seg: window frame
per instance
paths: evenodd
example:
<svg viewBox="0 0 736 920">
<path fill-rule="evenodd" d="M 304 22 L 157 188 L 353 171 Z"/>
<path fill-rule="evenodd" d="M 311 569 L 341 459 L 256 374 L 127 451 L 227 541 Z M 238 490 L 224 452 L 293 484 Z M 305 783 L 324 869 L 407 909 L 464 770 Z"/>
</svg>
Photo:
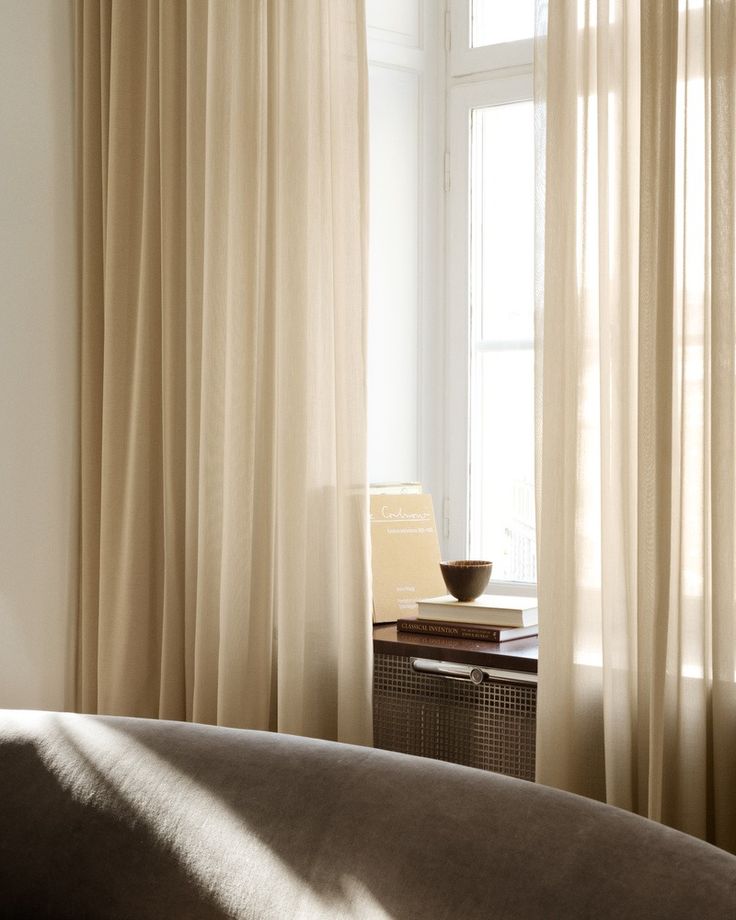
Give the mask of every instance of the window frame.
<svg viewBox="0 0 736 920">
<path fill-rule="evenodd" d="M 470 542 L 470 448 L 471 325 L 470 302 L 470 122 L 472 110 L 481 107 L 533 100 L 533 40 L 501 44 L 478 49 L 470 49 L 470 0 L 450 0 L 452 35 L 449 45 L 447 90 L 446 94 L 448 173 L 446 204 L 446 248 L 445 397 L 445 544 L 448 558 L 467 558 Z M 492 580 L 487 592 L 531 597 L 536 594 L 536 583 Z"/>
<path fill-rule="evenodd" d="M 472 47 L 471 20 L 471 0 L 450 0 L 449 19 L 450 32 L 449 75 L 455 77 L 533 64 L 534 37 L 526 39 L 477 47 Z"/>
</svg>

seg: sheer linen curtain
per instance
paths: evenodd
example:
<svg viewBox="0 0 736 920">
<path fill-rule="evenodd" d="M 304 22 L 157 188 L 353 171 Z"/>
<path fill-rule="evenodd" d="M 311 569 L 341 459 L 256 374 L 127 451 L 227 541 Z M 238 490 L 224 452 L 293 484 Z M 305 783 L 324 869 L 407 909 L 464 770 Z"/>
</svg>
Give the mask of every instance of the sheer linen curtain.
<svg viewBox="0 0 736 920">
<path fill-rule="evenodd" d="M 637 0 L 552 0 L 539 4 L 536 57 L 540 218 L 537 348 L 539 596 L 541 610 L 537 780 L 594 797 L 651 817 L 736 851 L 736 481 L 736 2 L 713 0 L 650 3 Z"/>
<path fill-rule="evenodd" d="M 367 186 L 367 71 L 362 0 L 211 2 L 79 0 L 76 5 L 78 84 L 82 308 L 82 587 L 78 641 L 78 707 L 84 711 L 193 720 L 367 743 L 371 740 L 371 681 L 365 402 Z"/>
</svg>

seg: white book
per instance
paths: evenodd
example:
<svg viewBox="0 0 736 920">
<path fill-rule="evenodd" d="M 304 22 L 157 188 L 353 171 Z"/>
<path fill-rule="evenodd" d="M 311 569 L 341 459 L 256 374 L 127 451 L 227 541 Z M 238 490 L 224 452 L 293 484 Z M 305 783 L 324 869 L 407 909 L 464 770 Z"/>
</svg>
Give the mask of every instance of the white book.
<svg viewBox="0 0 736 920">
<path fill-rule="evenodd" d="M 536 597 L 525 597 L 494 595 L 483 595 L 473 601 L 462 602 L 449 595 L 423 599 L 418 602 L 417 618 L 425 620 L 483 624 L 506 627 L 526 627 L 538 625 L 538 603 Z"/>
<path fill-rule="evenodd" d="M 422 484 L 417 482 L 386 482 L 382 483 L 371 483 L 369 489 L 370 495 L 389 494 L 422 494 Z"/>
</svg>

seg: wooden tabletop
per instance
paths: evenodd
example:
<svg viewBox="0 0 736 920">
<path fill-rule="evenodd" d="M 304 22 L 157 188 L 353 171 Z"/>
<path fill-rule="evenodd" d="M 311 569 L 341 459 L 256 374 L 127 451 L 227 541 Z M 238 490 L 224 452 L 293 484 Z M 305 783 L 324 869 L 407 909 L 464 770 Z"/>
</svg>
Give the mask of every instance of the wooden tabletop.
<svg viewBox="0 0 736 920">
<path fill-rule="evenodd" d="M 404 632 L 398 633 L 395 623 L 373 625 L 374 653 L 426 658 L 487 667 L 532 673 L 537 673 L 538 637 L 532 637 L 497 643 L 423 635 Z"/>
</svg>

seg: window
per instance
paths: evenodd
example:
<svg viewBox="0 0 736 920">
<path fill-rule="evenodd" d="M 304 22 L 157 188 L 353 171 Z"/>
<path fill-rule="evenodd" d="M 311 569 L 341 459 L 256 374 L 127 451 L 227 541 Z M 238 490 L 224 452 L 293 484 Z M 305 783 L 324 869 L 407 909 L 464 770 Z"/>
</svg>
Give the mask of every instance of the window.
<svg viewBox="0 0 736 920">
<path fill-rule="evenodd" d="M 452 37 L 453 72 L 462 71 L 462 78 L 450 77 L 448 88 L 448 125 L 450 176 L 447 247 L 448 271 L 447 433 L 450 554 L 458 557 L 487 558 L 494 560 L 494 582 L 502 591 L 532 592 L 536 578 L 536 549 L 534 503 L 534 133 L 532 94 L 531 39 L 522 37 L 533 33 L 533 4 L 520 2 L 508 16 L 509 3 L 466 1 L 452 4 L 453 23 L 464 23 L 459 50 L 455 33 Z"/>
<path fill-rule="evenodd" d="M 503 68 L 530 66 L 533 56 L 534 18 L 535 0 L 450 0 L 451 21 L 450 70 L 452 75 L 477 74 Z"/>
<path fill-rule="evenodd" d="M 533 106 L 531 100 L 472 108 L 470 122 L 470 264 L 469 269 L 470 311 L 470 382 L 469 555 L 494 559 L 496 578 L 521 582 L 536 582 L 535 512 L 534 507 L 534 252 L 534 211 Z"/>
<path fill-rule="evenodd" d="M 369 478 L 382 481 L 417 480 L 433 496 L 443 558 L 491 558 L 495 565 L 491 588 L 503 593 L 535 593 L 533 345 L 533 147 L 532 74 L 534 0 L 451 0 L 444 22 L 437 0 L 371 0 L 367 3 L 371 100 L 371 282 L 369 374 Z"/>
<path fill-rule="evenodd" d="M 470 44 L 472 48 L 485 47 L 532 38 L 534 34 L 534 0 L 479 0 L 472 0 L 469 6 L 470 17 Z"/>
</svg>

